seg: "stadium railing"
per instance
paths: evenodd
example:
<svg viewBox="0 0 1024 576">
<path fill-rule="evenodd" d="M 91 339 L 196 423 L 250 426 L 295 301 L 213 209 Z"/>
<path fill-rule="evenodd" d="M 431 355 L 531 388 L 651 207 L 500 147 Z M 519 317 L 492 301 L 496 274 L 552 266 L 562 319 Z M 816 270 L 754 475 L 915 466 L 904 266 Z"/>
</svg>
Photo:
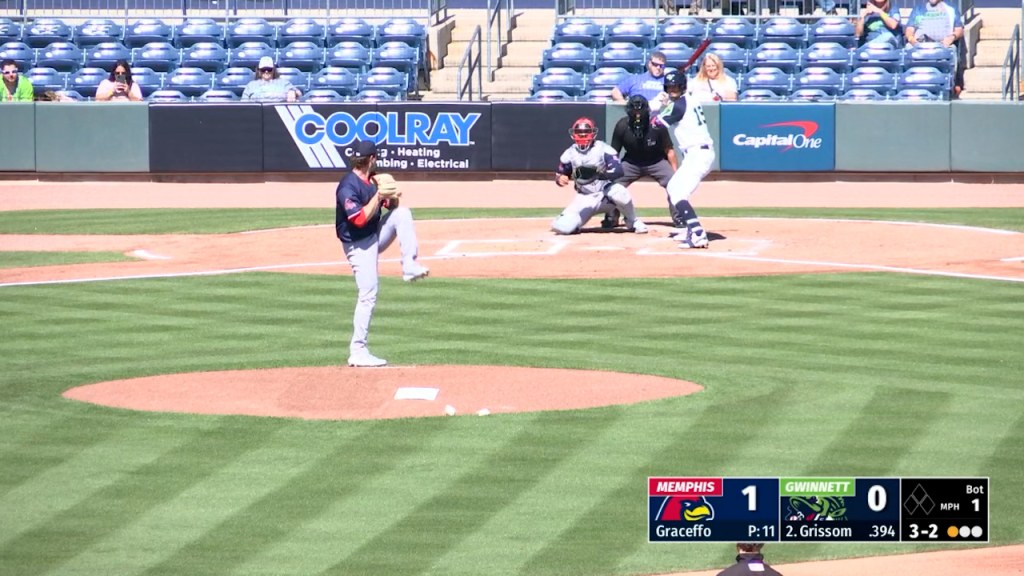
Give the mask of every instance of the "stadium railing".
<svg viewBox="0 0 1024 576">
<path fill-rule="evenodd" d="M 476 94 L 478 99 L 482 97 L 482 75 L 483 69 L 481 61 L 482 48 L 481 27 L 477 24 L 458 65 L 456 73 L 456 80 L 458 100 L 473 100 L 473 81 L 476 80 Z M 463 72 L 467 73 L 463 81 Z"/>
<path fill-rule="evenodd" d="M 1003 100 L 1017 100 L 1021 98 L 1020 90 L 1021 72 L 1021 25 L 1017 23 L 1014 27 L 1011 38 L 1002 67 L 1001 74 L 1002 86 L 1001 95 Z"/>
<path fill-rule="evenodd" d="M 495 81 L 495 70 L 501 66 L 501 61 L 507 47 L 511 40 L 511 34 L 514 24 L 513 18 L 514 12 L 514 0 L 487 0 L 487 70 L 489 81 Z M 492 34 L 496 28 L 496 47 Z M 492 53 L 492 46 L 495 53 Z"/>
</svg>

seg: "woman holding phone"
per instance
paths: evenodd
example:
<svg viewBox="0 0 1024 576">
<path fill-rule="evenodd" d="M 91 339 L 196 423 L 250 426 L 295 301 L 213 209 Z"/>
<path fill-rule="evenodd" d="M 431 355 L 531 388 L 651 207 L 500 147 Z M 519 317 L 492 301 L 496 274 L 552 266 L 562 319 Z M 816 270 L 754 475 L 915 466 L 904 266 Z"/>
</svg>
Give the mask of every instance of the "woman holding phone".
<svg viewBox="0 0 1024 576">
<path fill-rule="evenodd" d="M 117 60 L 108 78 L 101 82 L 97 89 L 95 99 L 99 101 L 143 101 L 141 87 L 133 81 L 130 65 L 124 60 Z"/>
</svg>

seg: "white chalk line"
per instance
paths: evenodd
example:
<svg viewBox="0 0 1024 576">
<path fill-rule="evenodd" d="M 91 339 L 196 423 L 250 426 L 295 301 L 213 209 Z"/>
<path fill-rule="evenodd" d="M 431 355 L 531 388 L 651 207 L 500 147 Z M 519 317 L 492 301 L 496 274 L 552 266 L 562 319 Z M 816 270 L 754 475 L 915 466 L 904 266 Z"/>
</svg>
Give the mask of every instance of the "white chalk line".
<svg viewBox="0 0 1024 576">
<path fill-rule="evenodd" d="M 130 253 L 131 255 L 142 259 L 151 260 L 169 260 L 173 258 L 169 256 L 160 255 L 156 254 L 144 249 L 138 249 Z"/>
<path fill-rule="evenodd" d="M 1024 262 L 1024 256 L 1020 256 L 1022 257 L 1018 257 L 1006 258 L 1000 260 L 1003 262 Z"/>
</svg>

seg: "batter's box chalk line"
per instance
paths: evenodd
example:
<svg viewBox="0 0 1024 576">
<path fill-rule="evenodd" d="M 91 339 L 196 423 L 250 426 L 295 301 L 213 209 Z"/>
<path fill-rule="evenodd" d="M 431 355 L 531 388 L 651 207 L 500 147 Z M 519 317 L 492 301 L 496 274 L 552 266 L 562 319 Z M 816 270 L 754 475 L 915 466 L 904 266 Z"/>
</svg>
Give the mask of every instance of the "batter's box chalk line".
<svg viewBox="0 0 1024 576">
<path fill-rule="evenodd" d="M 486 257 L 509 256 L 547 256 L 557 254 L 569 244 L 562 240 L 540 239 L 480 239 L 474 240 L 469 239 L 465 240 L 451 240 L 434 254 L 438 256 L 457 257 Z M 468 252 L 462 251 L 474 245 L 486 245 L 519 243 L 538 242 L 551 244 L 546 250 L 534 251 L 474 251 Z"/>
<path fill-rule="evenodd" d="M 642 248 L 635 253 L 639 256 L 658 256 L 675 255 L 717 257 L 733 255 L 734 256 L 754 257 L 759 256 L 761 252 L 771 247 L 774 242 L 766 239 L 738 239 L 733 237 L 729 237 L 729 246 L 746 246 L 746 250 L 730 250 L 726 252 L 709 252 L 705 250 L 692 250 L 679 248 L 678 244 L 682 241 L 683 235 L 675 239 L 667 239 L 672 243 L 672 247 L 668 248 L 665 242 L 661 242 L 657 247 Z M 716 243 L 712 243 L 712 248 L 716 247 Z"/>
<path fill-rule="evenodd" d="M 1022 257 L 1018 257 L 1004 258 L 1000 260 L 1003 262 L 1024 262 L 1024 256 L 1020 256 Z"/>
</svg>

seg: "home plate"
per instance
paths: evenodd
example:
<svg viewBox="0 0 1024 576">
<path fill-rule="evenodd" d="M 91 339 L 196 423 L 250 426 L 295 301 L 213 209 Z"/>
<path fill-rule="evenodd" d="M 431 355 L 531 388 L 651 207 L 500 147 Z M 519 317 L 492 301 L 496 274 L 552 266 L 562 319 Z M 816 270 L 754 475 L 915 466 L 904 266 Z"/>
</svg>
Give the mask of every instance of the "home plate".
<svg viewBox="0 0 1024 576">
<path fill-rule="evenodd" d="M 438 388 L 424 387 L 401 387 L 395 390 L 394 400 L 423 400 L 432 401 L 436 400 L 439 390 Z"/>
</svg>

